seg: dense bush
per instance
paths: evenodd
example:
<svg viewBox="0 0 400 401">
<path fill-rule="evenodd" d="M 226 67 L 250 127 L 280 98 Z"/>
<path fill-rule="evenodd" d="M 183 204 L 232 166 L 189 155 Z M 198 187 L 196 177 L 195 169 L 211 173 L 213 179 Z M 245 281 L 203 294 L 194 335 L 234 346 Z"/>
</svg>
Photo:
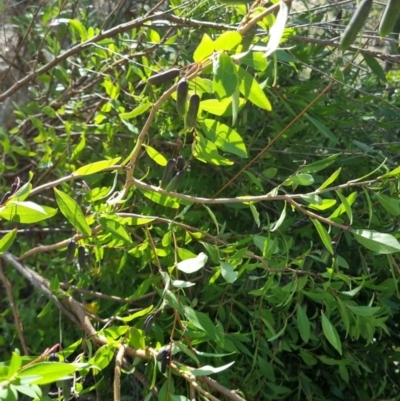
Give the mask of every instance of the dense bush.
<svg viewBox="0 0 400 401">
<path fill-rule="evenodd" d="M 50 2 L 30 5 L 12 21 L 20 39 L 13 67 L 24 73 L 0 94 L 0 103 L 27 89 L 26 101 L 15 104 L 15 125 L 0 129 L 2 187 L 4 195 L 0 208 L 3 227 L 0 273 L 3 285 L 0 321 L 1 365 L 0 399 L 73 397 L 84 399 L 235 400 L 395 400 L 399 392 L 399 245 L 398 234 L 399 205 L 397 56 L 370 47 L 383 8 L 375 5 L 360 40 L 343 53 L 338 50 L 338 37 L 354 11 L 350 7 L 337 16 L 334 5 L 305 8 L 291 1 L 229 6 L 210 0 L 198 2 L 174 0 L 158 3 L 118 3 L 104 16 L 89 2 Z M 188 82 L 188 116 L 178 115 L 176 88 L 183 78 Z M 199 112 L 195 111 L 196 94 L 200 99 Z"/>
</svg>

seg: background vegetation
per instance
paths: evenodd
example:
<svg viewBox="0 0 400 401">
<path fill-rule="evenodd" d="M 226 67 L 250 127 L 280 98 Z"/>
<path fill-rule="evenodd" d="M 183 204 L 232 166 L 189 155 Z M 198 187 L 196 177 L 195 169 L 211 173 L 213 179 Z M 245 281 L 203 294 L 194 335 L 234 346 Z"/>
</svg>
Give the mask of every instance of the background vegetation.
<svg viewBox="0 0 400 401">
<path fill-rule="evenodd" d="M 65 0 L 3 5 L 3 66 L 1 74 L 0 183 L 4 196 L 1 202 L 0 276 L 2 283 L 0 305 L 0 399 L 79 399 L 116 400 L 397 400 L 399 392 L 399 275 L 399 106 L 398 33 L 381 40 L 376 32 L 385 5 L 376 3 L 358 41 L 345 52 L 338 51 L 339 36 L 356 8 L 356 1 L 338 3 L 277 1 L 229 6 L 212 0 L 109 3 Z M 198 94 L 202 98 L 195 128 L 191 130 L 176 110 L 176 86 L 183 77 L 189 82 L 189 95 Z M 166 190 L 159 187 L 169 159 L 184 156 L 184 166 Z M 158 85 L 147 83 L 149 76 L 178 67 L 180 76 Z"/>
</svg>

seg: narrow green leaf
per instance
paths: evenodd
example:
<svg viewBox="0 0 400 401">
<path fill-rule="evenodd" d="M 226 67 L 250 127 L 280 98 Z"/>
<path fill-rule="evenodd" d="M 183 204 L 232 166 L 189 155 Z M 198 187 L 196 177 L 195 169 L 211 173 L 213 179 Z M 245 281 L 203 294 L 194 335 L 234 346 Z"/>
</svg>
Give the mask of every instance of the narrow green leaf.
<svg viewBox="0 0 400 401">
<path fill-rule="evenodd" d="M 201 101 L 200 108 L 208 113 L 219 116 L 229 117 L 234 115 L 233 106 L 233 96 L 235 96 L 235 92 L 230 98 L 218 99 L 209 99 Z M 238 98 L 238 110 L 239 112 L 246 102 L 244 98 Z"/>
<path fill-rule="evenodd" d="M 347 305 L 347 308 L 351 311 L 356 315 L 362 316 L 365 317 L 372 316 L 379 312 L 382 309 L 379 307 L 362 306 L 357 306 Z"/>
<path fill-rule="evenodd" d="M 300 335 L 302 339 L 307 344 L 310 338 L 310 323 L 307 315 L 303 307 L 299 304 L 297 306 L 297 325 Z"/>
<path fill-rule="evenodd" d="M 165 166 L 167 165 L 167 160 L 164 156 L 151 146 L 142 144 L 150 158 L 155 161 L 158 165 Z"/>
<path fill-rule="evenodd" d="M 322 202 L 315 203 L 311 204 L 308 205 L 309 208 L 316 210 L 326 210 L 334 206 L 337 202 L 335 199 L 322 199 Z"/>
<path fill-rule="evenodd" d="M 372 203 L 370 197 L 366 188 L 362 187 L 367 200 L 369 216 L 368 227 L 370 227 L 372 221 L 373 215 Z"/>
<path fill-rule="evenodd" d="M 342 345 L 337 331 L 330 321 L 326 316 L 322 310 L 321 312 L 322 328 L 325 336 L 331 345 L 338 351 L 341 356 L 342 354 Z"/>
<path fill-rule="evenodd" d="M 207 365 L 190 371 L 190 375 L 191 374 L 195 376 L 209 376 L 207 375 L 218 373 L 227 369 L 235 363 L 235 361 L 234 361 L 222 366 L 218 367 L 214 367 Z"/>
<path fill-rule="evenodd" d="M 269 39 L 265 55 L 267 57 L 271 55 L 278 47 L 283 35 L 287 21 L 289 13 L 289 8 L 287 4 L 281 1 L 279 4 L 280 8 L 276 18 L 275 22 L 270 29 L 269 35 Z"/>
<path fill-rule="evenodd" d="M 139 188 L 140 192 L 147 198 L 160 205 L 174 209 L 178 209 L 180 204 L 179 203 L 176 198 L 171 197 L 154 191 L 149 191 Z"/>
<path fill-rule="evenodd" d="M 93 174 L 99 172 L 108 168 L 115 165 L 117 163 L 118 163 L 121 158 L 122 157 L 118 157 L 113 159 L 95 162 L 82 167 L 77 170 L 71 175 L 76 176 L 83 176 Z"/>
<path fill-rule="evenodd" d="M 351 231 L 357 241 L 366 248 L 370 250 L 379 254 L 389 254 L 393 253 L 400 252 L 400 245 L 396 238 L 389 234 L 385 233 L 381 233 L 371 230 L 360 229 Z"/>
<path fill-rule="evenodd" d="M 132 314 L 128 316 L 124 317 L 117 317 L 117 319 L 126 322 L 130 322 L 135 319 L 148 315 L 153 309 L 153 305 L 150 305 L 150 306 L 146 308 Z"/>
<path fill-rule="evenodd" d="M 382 81 L 386 81 L 386 75 L 382 67 L 375 57 L 370 56 L 365 54 L 362 54 L 363 57 L 367 65 L 376 76 Z"/>
<path fill-rule="evenodd" d="M 237 119 L 240 106 L 240 96 L 239 89 L 237 86 L 236 88 L 232 95 L 232 126 L 235 126 Z"/>
<path fill-rule="evenodd" d="M 346 200 L 346 204 L 342 202 L 342 204 L 336 208 L 334 212 L 328 217 L 332 218 L 336 218 L 346 212 L 349 216 L 349 209 L 352 217 L 351 207 L 352 205 L 355 201 L 357 196 L 357 192 L 355 191 L 345 198 Z M 342 197 L 339 196 L 339 197 L 342 201 Z M 347 209 L 346 207 L 347 204 Z"/>
<path fill-rule="evenodd" d="M 337 153 L 318 161 L 304 166 L 299 169 L 303 173 L 314 173 L 322 170 L 330 166 L 341 154 L 342 153 Z"/>
<path fill-rule="evenodd" d="M 257 225 L 257 227 L 260 227 L 260 221 L 259 214 L 257 210 L 257 209 L 254 204 L 250 203 L 249 206 L 253 216 L 254 220 Z"/>
<path fill-rule="evenodd" d="M 14 241 L 17 235 L 17 230 L 16 228 L 11 231 L 3 236 L 0 241 L 0 254 L 4 253 L 5 252 L 10 248 Z"/>
<path fill-rule="evenodd" d="M 271 226 L 270 231 L 272 232 L 277 230 L 285 220 L 286 216 L 286 201 L 284 204 L 284 207 L 279 218 L 276 222 L 272 223 Z"/>
<path fill-rule="evenodd" d="M 317 230 L 318 233 L 324 245 L 333 256 L 334 253 L 332 245 L 331 240 L 331 239 L 328 233 L 321 223 L 317 220 L 316 219 L 312 219 L 312 221 Z"/>
<path fill-rule="evenodd" d="M 333 173 L 318 189 L 319 190 L 321 190 L 327 187 L 331 184 L 337 179 L 340 174 L 341 170 L 341 167 Z"/>
<path fill-rule="evenodd" d="M 56 201 L 62 213 L 73 226 L 81 233 L 85 235 L 90 236 L 91 234 L 91 230 L 80 207 L 75 200 L 68 195 L 64 193 L 56 188 L 54 188 L 55 195 L 56 197 Z"/>
<path fill-rule="evenodd" d="M 334 134 L 326 125 L 319 120 L 306 114 L 307 115 L 305 115 L 308 119 L 319 131 L 321 133 L 326 137 L 331 140 L 333 144 L 336 144 L 338 141 L 337 137 Z"/>
<path fill-rule="evenodd" d="M 152 103 L 150 102 L 144 102 L 131 111 L 129 112 L 124 112 L 119 114 L 119 118 L 127 120 L 135 118 L 146 112 L 148 109 L 152 107 Z"/>
<path fill-rule="evenodd" d="M 204 204 L 203 206 L 207 211 L 213 221 L 218 235 L 219 235 L 219 225 L 214 213 L 212 211 L 208 206 Z"/>
<path fill-rule="evenodd" d="M 11 359 L 9 365 L 8 374 L 7 378 L 9 379 L 21 368 L 22 364 L 22 359 L 18 350 L 17 350 L 13 352 L 12 353 Z"/>
<path fill-rule="evenodd" d="M 205 139 L 202 135 L 198 133 L 198 140 L 197 140 L 193 150 L 193 156 L 197 159 L 205 163 L 209 162 L 216 165 L 232 165 L 233 163 L 232 161 L 220 155 L 215 144 L 207 139 Z"/>
<path fill-rule="evenodd" d="M 349 224 L 352 225 L 353 217 L 351 206 L 350 206 L 348 201 L 347 201 L 346 197 L 343 196 L 340 191 L 335 191 L 338 196 L 340 199 L 345 210 L 349 220 Z"/>
</svg>

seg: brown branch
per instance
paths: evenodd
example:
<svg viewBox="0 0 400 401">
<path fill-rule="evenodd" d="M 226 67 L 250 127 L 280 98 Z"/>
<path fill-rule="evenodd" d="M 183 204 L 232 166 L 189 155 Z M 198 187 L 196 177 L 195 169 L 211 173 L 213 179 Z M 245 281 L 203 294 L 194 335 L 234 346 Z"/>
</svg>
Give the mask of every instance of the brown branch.
<svg viewBox="0 0 400 401">
<path fill-rule="evenodd" d="M 121 388 L 120 384 L 121 372 L 121 367 L 122 365 L 125 352 L 125 347 L 122 343 L 119 348 L 116 356 L 114 374 L 114 381 L 113 385 L 114 391 L 114 401 L 120 401 L 121 399 Z"/>
<path fill-rule="evenodd" d="M 25 340 L 23 327 L 22 323 L 20 319 L 16 301 L 15 300 L 12 291 L 12 286 L 5 273 L 3 263 L 4 263 L 2 259 L 0 259 L 0 278 L 3 282 L 11 308 L 13 315 L 15 325 L 17 329 L 18 334 L 24 353 L 27 357 L 29 354 L 29 350 Z"/>
</svg>

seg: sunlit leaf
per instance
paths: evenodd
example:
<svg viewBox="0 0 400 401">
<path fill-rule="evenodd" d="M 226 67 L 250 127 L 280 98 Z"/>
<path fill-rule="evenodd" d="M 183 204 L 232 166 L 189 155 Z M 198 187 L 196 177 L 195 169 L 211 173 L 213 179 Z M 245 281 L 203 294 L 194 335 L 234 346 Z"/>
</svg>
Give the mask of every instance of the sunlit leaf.
<svg viewBox="0 0 400 401">
<path fill-rule="evenodd" d="M 199 45 L 196 49 L 194 53 L 193 58 L 195 62 L 200 62 L 204 60 L 213 54 L 214 50 L 215 50 L 214 43 L 210 36 L 206 34 L 204 34 L 202 39 Z"/>
<path fill-rule="evenodd" d="M 234 361 L 219 367 L 214 367 L 207 365 L 190 371 L 191 374 L 195 376 L 209 376 L 207 375 L 218 373 L 227 369 L 235 363 L 235 361 Z"/>
<path fill-rule="evenodd" d="M 287 4 L 282 1 L 279 4 L 280 8 L 275 21 L 273 25 L 270 29 L 269 36 L 269 40 L 265 55 L 267 57 L 273 53 L 278 47 L 283 35 L 288 17 L 289 13 L 289 8 Z"/>
<path fill-rule="evenodd" d="M 220 53 L 218 54 L 214 54 L 213 61 L 213 91 L 217 94 L 218 98 L 222 99 L 227 97 L 232 96 L 238 85 L 238 78 L 236 68 L 234 63 L 230 56 L 225 53 Z"/>
<path fill-rule="evenodd" d="M 193 258 L 187 259 L 178 263 L 177 266 L 178 270 L 188 274 L 191 273 L 195 272 L 199 270 L 204 267 L 205 264 L 207 263 L 208 257 L 205 253 L 202 252 L 198 254 L 196 258 Z"/>
<path fill-rule="evenodd" d="M 5 252 L 10 248 L 14 241 L 17 235 L 17 229 L 13 229 L 2 237 L 0 241 L 0 254 L 4 253 Z"/>
<path fill-rule="evenodd" d="M 75 200 L 68 195 L 64 193 L 56 188 L 54 188 L 57 203 L 62 213 L 67 219 L 77 230 L 83 234 L 90 236 L 91 234 L 91 230 L 80 207 Z"/>
<path fill-rule="evenodd" d="M 223 33 L 214 41 L 214 47 L 216 51 L 228 51 L 234 49 L 237 45 L 241 43 L 242 39 L 242 38 L 241 34 L 236 31 L 227 31 Z"/>
<path fill-rule="evenodd" d="M 75 176 L 83 176 L 93 174 L 104 170 L 118 163 L 121 158 L 122 157 L 118 157 L 113 159 L 95 162 L 84 166 L 76 170 L 72 175 Z"/>
<path fill-rule="evenodd" d="M 396 238 L 390 234 L 384 233 L 380 233 L 372 230 L 361 229 L 357 230 L 352 230 L 351 232 L 359 243 L 368 249 L 375 252 L 379 254 L 389 254 L 393 253 L 400 252 L 400 245 Z"/>
<path fill-rule="evenodd" d="M 231 283 L 235 282 L 238 277 L 238 271 L 237 273 L 234 269 L 234 267 L 232 264 L 225 262 L 220 262 L 221 272 L 222 277 L 224 278 L 226 282 Z"/>
<path fill-rule="evenodd" d="M 141 145 L 145 148 L 147 153 L 151 159 L 155 161 L 158 165 L 165 166 L 167 165 L 167 160 L 164 156 L 151 146 L 142 144 L 144 145 Z"/>
<path fill-rule="evenodd" d="M 57 213 L 57 209 L 52 208 L 47 206 L 41 206 L 33 202 L 29 201 L 12 201 L 7 203 L 5 207 L 0 207 L 0 216 L 10 221 L 21 223 L 25 224 L 34 223 L 51 218 Z"/>
</svg>

